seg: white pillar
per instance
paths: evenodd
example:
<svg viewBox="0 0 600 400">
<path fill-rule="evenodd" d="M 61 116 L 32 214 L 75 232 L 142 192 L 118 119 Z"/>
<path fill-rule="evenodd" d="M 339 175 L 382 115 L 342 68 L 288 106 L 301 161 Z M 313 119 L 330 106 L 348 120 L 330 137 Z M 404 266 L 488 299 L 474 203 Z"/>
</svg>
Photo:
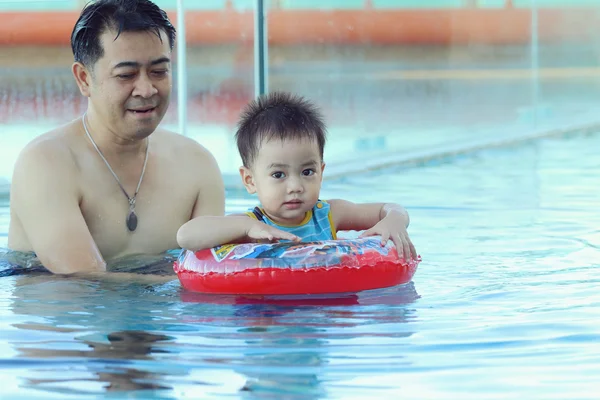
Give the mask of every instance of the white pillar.
<svg viewBox="0 0 600 400">
<path fill-rule="evenodd" d="M 254 15 L 254 64 L 255 86 L 255 97 L 267 93 L 268 93 L 268 35 L 267 28 L 268 24 L 266 16 L 267 12 L 264 0 L 255 0 Z"/>
<path fill-rule="evenodd" d="M 178 38 L 177 45 L 177 69 L 178 83 L 177 88 L 178 94 L 177 98 L 178 106 L 178 117 L 179 133 L 187 137 L 186 127 L 187 113 L 187 80 L 186 57 L 186 47 L 185 14 L 183 0 L 177 0 L 177 34 Z"/>
</svg>

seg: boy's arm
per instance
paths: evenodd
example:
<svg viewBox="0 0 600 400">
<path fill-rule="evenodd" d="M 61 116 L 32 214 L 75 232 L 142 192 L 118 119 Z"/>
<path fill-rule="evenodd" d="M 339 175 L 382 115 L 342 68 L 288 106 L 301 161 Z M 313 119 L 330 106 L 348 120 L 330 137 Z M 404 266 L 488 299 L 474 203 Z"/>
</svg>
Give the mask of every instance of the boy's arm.
<svg viewBox="0 0 600 400">
<path fill-rule="evenodd" d="M 177 241 L 180 247 L 189 250 L 196 251 L 214 247 L 222 244 L 264 239 L 270 240 L 283 239 L 295 241 L 300 240 L 297 236 L 290 234 L 251 218 L 243 214 L 223 216 L 200 216 L 193 219 L 181 226 L 177 233 Z"/>
<path fill-rule="evenodd" d="M 333 200 L 327 200 L 331 208 L 332 217 L 336 230 L 356 230 L 354 231 L 366 230 L 360 235 L 363 237 L 377 235 L 381 235 L 383 246 L 388 240 L 392 240 L 395 244 L 400 257 L 417 259 L 417 255 L 416 251 L 409 237 L 407 230 L 410 222 L 410 218 L 407 211 L 401 205 L 393 203 L 364 203 L 358 204 L 339 199 Z"/>
<path fill-rule="evenodd" d="M 349 201 L 338 199 L 326 200 L 330 205 L 333 220 L 337 230 L 355 230 L 357 231 L 369 229 L 385 218 L 388 214 L 392 213 L 401 219 L 405 228 L 408 228 L 410 221 L 408 213 L 401 205 L 392 203 L 354 203 Z"/>
<path fill-rule="evenodd" d="M 177 241 L 180 247 L 188 250 L 197 251 L 240 240 L 246 237 L 253 221 L 248 216 L 242 215 L 220 216 L 204 216 L 200 215 L 192 219 L 180 227 L 177 233 Z"/>
</svg>

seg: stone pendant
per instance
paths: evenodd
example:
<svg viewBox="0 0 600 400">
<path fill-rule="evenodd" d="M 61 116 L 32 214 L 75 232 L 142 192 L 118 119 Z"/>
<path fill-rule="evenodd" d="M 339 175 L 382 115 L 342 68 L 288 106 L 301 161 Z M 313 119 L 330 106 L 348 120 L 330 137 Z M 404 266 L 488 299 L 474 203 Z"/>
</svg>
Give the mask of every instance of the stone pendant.
<svg viewBox="0 0 600 400">
<path fill-rule="evenodd" d="M 133 210 L 131 210 L 126 220 L 126 224 L 129 231 L 133 232 L 137 228 L 138 220 L 137 216 Z"/>
</svg>

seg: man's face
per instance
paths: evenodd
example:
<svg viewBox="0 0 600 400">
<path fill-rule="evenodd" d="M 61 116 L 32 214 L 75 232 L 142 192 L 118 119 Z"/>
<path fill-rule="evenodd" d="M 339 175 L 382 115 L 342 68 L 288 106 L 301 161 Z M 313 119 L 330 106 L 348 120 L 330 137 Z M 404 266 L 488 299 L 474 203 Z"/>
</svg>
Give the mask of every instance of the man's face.
<svg viewBox="0 0 600 400">
<path fill-rule="evenodd" d="M 97 119 L 118 137 L 125 139 L 139 139 L 149 136 L 157 127 L 164 116 L 169 105 L 172 85 L 171 64 L 171 52 L 167 35 L 161 30 L 161 39 L 152 31 L 122 32 L 115 41 L 116 32 L 108 29 L 99 38 L 105 53 L 95 64 L 88 79 L 90 102 Z"/>
</svg>

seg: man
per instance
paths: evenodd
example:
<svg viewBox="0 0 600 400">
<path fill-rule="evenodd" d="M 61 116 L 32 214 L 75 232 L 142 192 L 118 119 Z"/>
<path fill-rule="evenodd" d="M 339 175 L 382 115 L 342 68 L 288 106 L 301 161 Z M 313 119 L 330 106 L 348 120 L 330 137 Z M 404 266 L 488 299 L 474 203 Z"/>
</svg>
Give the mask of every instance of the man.
<svg viewBox="0 0 600 400">
<path fill-rule="evenodd" d="M 169 105 L 172 86 L 172 51 L 175 40 L 175 31 L 165 12 L 148 0 L 99 0 L 84 8 L 72 32 L 71 43 L 75 61 L 71 70 L 82 95 L 88 97 L 88 108 L 83 116 L 35 139 L 24 148 L 16 161 L 11 190 L 11 215 L 8 243 L 10 249 L 18 251 L 34 251 L 47 270 L 59 274 L 102 272 L 106 270 L 106 261 L 132 254 L 157 254 L 177 247 L 176 232 L 182 224 L 199 215 L 224 215 L 224 186 L 219 168 L 213 156 L 203 147 L 191 139 L 157 128 Z"/>
</svg>

